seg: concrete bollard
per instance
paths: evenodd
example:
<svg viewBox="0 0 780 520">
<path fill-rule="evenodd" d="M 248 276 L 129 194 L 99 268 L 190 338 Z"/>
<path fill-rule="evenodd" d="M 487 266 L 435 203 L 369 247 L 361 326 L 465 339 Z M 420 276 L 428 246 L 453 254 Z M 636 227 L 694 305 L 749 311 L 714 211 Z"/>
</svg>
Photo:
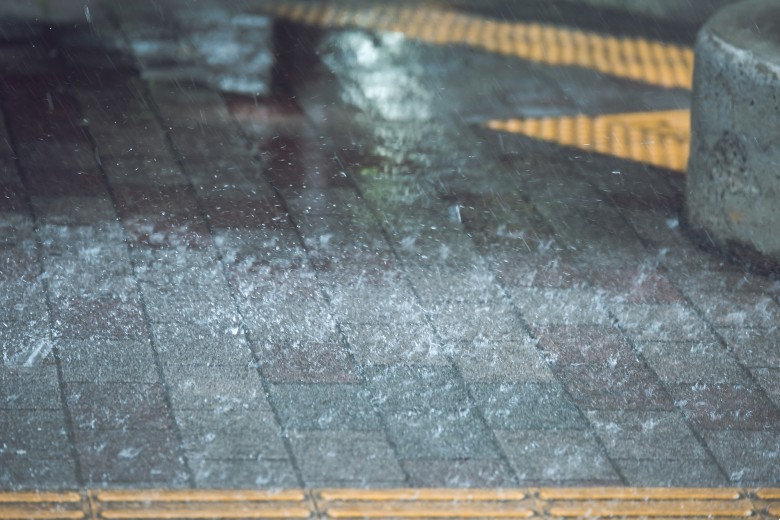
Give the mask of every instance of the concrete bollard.
<svg viewBox="0 0 780 520">
<path fill-rule="evenodd" d="M 732 256 L 761 268 L 776 269 L 780 264 L 780 3 L 776 0 L 748 0 L 725 8 L 708 21 L 699 33 L 695 49 L 695 65 L 692 110 L 692 137 L 687 179 L 686 208 L 688 227 L 697 238 Z"/>
</svg>

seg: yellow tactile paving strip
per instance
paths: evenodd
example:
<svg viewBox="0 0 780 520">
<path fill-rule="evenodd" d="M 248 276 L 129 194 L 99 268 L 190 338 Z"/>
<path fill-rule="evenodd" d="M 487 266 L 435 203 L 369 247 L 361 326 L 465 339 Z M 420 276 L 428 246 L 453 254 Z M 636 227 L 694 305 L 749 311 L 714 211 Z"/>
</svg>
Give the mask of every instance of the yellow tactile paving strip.
<svg viewBox="0 0 780 520">
<path fill-rule="evenodd" d="M 578 66 L 597 70 L 603 73 L 666 87 L 691 88 L 693 65 L 693 51 L 689 48 L 641 38 L 620 38 L 540 23 L 505 22 L 443 9 L 386 5 L 361 8 L 336 6 L 323 2 L 313 3 L 283 3 L 271 9 L 276 16 L 305 24 L 323 27 L 355 27 L 372 30 L 398 32 L 411 39 L 436 44 L 462 44 L 492 52 L 558 66 Z"/>
<path fill-rule="evenodd" d="M 0 519 L 49 519 L 53 520 L 104 519 L 203 519 L 310 518 L 379 519 L 402 518 L 650 518 L 674 518 L 678 519 L 755 517 L 776 519 L 780 509 L 780 489 L 690 488 L 592 488 L 534 488 L 497 490 L 479 489 L 336 489 L 267 491 L 259 490 L 89 490 L 81 492 L 0 493 Z"/>
<path fill-rule="evenodd" d="M 484 123 L 488 128 L 499 131 L 515 133 L 593 152 L 607 154 L 681 172 L 685 170 L 688 159 L 690 143 L 690 110 L 675 110 L 670 111 L 628 113 L 591 116 L 584 115 L 557 117 L 497 120 Z"/>
</svg>

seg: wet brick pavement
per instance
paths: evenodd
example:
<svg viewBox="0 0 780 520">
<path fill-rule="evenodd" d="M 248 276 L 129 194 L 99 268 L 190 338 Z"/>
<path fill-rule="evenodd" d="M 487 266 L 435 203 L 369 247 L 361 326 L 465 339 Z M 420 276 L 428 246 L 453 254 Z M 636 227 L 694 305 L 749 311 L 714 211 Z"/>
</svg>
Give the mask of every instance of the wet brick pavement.
<svg viewBox="0 0 780 520">
<path fill-rule="evenodd" d="M 623 80 L 584 69 L 549 66 L 463 47 L 426 45 L 397 35 L 350 29 L 324 30 L 278 21 L 274 33 L 279 57 L 273 97 L 224 95 L 192 82 L 143 81 L 129 59 L 82 42 L 68 28 L 1 42 L 0 48 L 2 115 L 0 152 L 0 489 L 111 487 L 522 486 L 534 485 L 754 486 L 780 483 L 780 282 L 727 262 L 694 246 L 680 228 L 684 177 L 662 169 L 486 129 L 478 123 L 496 118 L 685 109 L 690 93 Z M 121 41 L 127 9 L 93 16 L 104 37 Z"/>
</svg>

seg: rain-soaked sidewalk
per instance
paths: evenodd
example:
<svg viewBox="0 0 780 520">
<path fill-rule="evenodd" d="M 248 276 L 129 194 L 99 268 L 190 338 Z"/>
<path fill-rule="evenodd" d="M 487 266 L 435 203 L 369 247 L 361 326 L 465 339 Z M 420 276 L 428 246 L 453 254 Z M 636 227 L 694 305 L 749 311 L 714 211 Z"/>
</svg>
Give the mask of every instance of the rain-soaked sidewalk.
<svg viewBox="0 0 780 520">
<path fill-rule="evenodd" d="M 270 93 L 254 96 L 220 93 L 206 84 L 139 75 L 131 56 L 96 46 L 87 26 L 43 30 L 0 42 L 2 117 L 0 167 L 0 489 L 421 487 L 624 486 L 764 486 L 780 483 L 780 282 L 706 252 L 688 240 L 680 220 L 685 179 L 671 152 L 664 163 L 650 129 L 623 129 L 627 153 L 614 143 L 596 153 L 555 126 L 592 124 L 603 114 L 685 111 L 691 99 L 684 80 L 668 86 L 585 56 L 577 62 L 550 58 L 558 43 L 533 39 L 540 23 L 553 23 L 563 48 L 570 28 L 641 36 L 686 50 L 695 30 L 563 9 L 532 19 L 493 2 L 481 12 L 455 7 L 462 33 L 438 38 L 422 29 L 441 27 L 442 11 L 429 11 L 413 30 L 414 10 L 351 16 L 248 3 L 248 10 L 277 17 L 273 30 L 278 60 Z M 123 39 L 133 26 L 133 2 L 114 8 L 90 13 L 103 38 Z M 477 43 L 504 26 L 528 37 L 524 54 Z M 483 33 L 468 35 L 467 24 L 477 20 Z M 358 6 L 331 2 L 346 13 Z"/>
</svg>

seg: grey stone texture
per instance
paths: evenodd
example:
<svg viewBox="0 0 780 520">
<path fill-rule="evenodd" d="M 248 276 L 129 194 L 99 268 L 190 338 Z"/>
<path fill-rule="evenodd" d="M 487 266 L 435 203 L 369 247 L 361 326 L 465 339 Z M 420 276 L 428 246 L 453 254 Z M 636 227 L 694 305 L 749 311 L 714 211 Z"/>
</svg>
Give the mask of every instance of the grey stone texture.
<svg viewBox="0 0 780 520">
<path fill-rule="evenodd" d="M 749 0 L 726 7 L 711 19 L 699 33 L 695 49 L 696 59 L 692 105 L 692 138 L 686 190 L 687 218 L 692 229 L 714 245 L 734 255 L 750 258 L 753 254 L 755 262 L 776 266 L 780 260 L 780 236 L 777 232 L 777 223 L 780 218 L 780 181 L 777 175 L 777 163 L 780 158 L 775 139 L 780 131 L 780 107 L 777 96 L 780 79 L 780 28 L 777 24 L 780 8 L 772 0 Z"/>
</svg>

